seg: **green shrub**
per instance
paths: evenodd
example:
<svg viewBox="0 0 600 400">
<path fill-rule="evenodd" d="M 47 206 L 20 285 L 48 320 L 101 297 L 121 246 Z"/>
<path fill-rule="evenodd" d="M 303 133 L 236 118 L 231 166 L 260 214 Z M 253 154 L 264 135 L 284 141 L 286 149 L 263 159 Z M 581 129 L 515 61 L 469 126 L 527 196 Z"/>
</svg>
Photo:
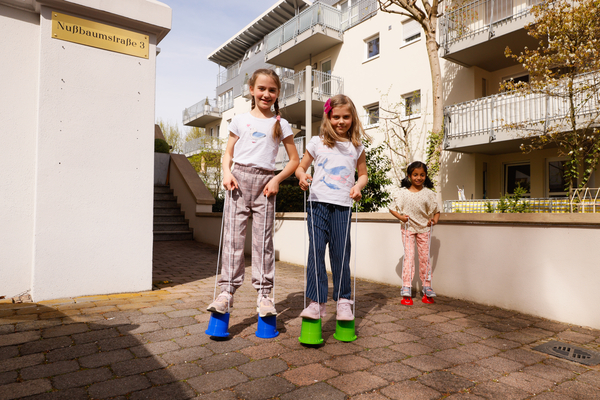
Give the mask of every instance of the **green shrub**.
<svg viewBox="0 0 600 400">
<path fill-rule="evenodd" d="M 158 153 L 164 153 L 168 154 L 170 151 L 170 147 L 171 147 L 165 140 L 157 138 L 156 140 L 155 138 L 155 152 Z"/>
<path fill-rule="evenodd" d="M 294 183 L 289 185 L 280 185 L 276 200 L 276 212 L 304 212 L 304 194 L 298 184 L 297 180 L 294 179 Z"/>
<path fill-rule="evenodd" d="M 223 212 L 224 206 L 224 198 L 222 197 L 216 197 L 215 200 L 215 204 L 213 204 L 212 208 L 212 212 Z"/>
</svg>

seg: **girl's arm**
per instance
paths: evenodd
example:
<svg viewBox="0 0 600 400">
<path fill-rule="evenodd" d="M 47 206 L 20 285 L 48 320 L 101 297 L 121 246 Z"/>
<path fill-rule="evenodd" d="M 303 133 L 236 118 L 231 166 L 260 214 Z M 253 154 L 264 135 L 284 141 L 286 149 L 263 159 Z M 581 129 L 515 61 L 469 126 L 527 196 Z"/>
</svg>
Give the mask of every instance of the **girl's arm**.
<svg viewBox="0 0 600 400">
<path fill-rule="evenodd" d="M 405 223 L 408 221 L 409 217 L 406 215 L 398 213 L 398 212 L 391 209 L 388 209 L 391 214 L 398 219 Z"/>
<path fill-rule="evenodd" d="M 429 221 L 428 226 L 432 226 L 438 223 L 440 215 L 440 212 L 436 212 L 438 213 L 434 214 L 433 218 Z"/>
<path fill-rule="evenodd" d="M 311 154 L 307 151 L 306 151 L 298 167 L 295 172 L 295 176 L 300 180 L 299 185 L 303 191 L 307 190 L 310 185 L 310 181 L 309 183 L 308 180 L 312 181 L 312 177 L 306 172 L 313 161 L 314 160 Z"/>
<path fill-rule="evenodd" d="M 366 185 L 368 181 L 368 176 L 366 162 L 366 155 L 364 150 L 358 159 L 357 163 L 358 179 L 355 185 L 351 188 L 350 193 L 350 197 L 355 201 L 359 201 L 362 197 L 361 191 Z"/>
<path fill-rule="evenodd" d="M 237 141 L 239 137 L 230 132 L 229 137 L 224 155 L 222 160 L 223 178 L 222 183 L 226 190 L 233 190 L 234 188 L 238 188 L 238 184 L 236 180 L 231 172 L 231 168 L 233 156 L 234 146 Z"/>
<path fill-rule="evenodd" d="M 279 188 L 279 184 L 293 173 L 297 167 L 299 163 L 299 158 L 296 147 L 293 140 L 293 135 L 290 135 L 282 140 L 284 146 L 289 158 L 289 161 L 282 171 L 278 174 L 273 177 L 267 184 L 263 190 L 263 194 L 268 197 L 272 195 L 277 195 Z"/>
</svg>

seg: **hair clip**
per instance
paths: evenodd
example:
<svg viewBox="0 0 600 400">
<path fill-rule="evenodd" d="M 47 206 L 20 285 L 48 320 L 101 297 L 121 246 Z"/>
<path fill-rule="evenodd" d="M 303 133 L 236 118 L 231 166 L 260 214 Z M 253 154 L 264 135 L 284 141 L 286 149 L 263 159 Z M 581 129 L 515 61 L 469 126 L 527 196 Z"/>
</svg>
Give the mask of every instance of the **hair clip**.
<svg viewBox="0 0 600 400">
<path fill-rule="evenodd" d="M 279 115 L 276 116 L 277 121 L 280 121 L 281 120 L 281 116 Z"/>
<path fill-rule="evenodd" d="M 324 113 L 326 114 L 330 114 L 328 113 L 332 110 L 331 103 L 331 99 L 329 98 L 325 103 L 324 108 Z"/>
</svg>

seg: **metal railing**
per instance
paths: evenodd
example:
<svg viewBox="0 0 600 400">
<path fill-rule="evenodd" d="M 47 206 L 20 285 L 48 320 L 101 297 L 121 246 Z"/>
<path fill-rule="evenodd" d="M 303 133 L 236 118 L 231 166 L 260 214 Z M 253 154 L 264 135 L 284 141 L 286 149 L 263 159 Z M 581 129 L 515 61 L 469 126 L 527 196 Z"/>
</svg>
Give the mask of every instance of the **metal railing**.
<svg viewBox="0 0 600 400">
<path fill-rule="evenodd" d="M 441 47 L 448 51 L 449 46 L 458 41 L 488 30 L 490 38 L 494 36 L 494 31 L 497 26 L 510 20 L 514 20 L 522 17 L 530 12 L 532 6 L 538 3 L 541 0 L 476 0 L 463 4 L 455 1 L 446 7 L 444 15 L 441 19 Z M 454 4 L 461 4 L 457 6 Z"/>
<path fill-rule="evenodd" d="M 281 170 L 286 166 L 289 161 L 289 157 L 285 148 L 283 144 L 280 144 L 276 158 L 276 165 L 275 170 Z M 300 159 L 302 159 L 305 149 L 305 137 L 300 137 L 298 138 L 294 138 L 294 144 L 296 148 L 299 155 Z"/>
<path fill-rule="evenodd" d="M 329 28 L 337 31 L 342 34 L 341 21 L 341 12 L 335 8 L 325 4 L 319 3 L 315 3 L 290 20 L 267 35 L 265 39 L 266 53 L 270 52 L 292 40 L 302 33 L 319 25 L 325 28 Z"/>
<path fill-rule="evenodd" d="M 182 120 L 184 124 L 194 119 L 204 115 L 213 114 L 220 114 L 221 111 L 217 105 L 217 101 L 214 99 L 204 99 L 190 107 L 183 110 Z"/>
<path fill-rule="evenodd" d="M 294 74 L 289 69 L 280 76 L 282 87 L 279 98 L 280 102 L 280 106 L 284 107 L 289 102 L 294 100 L 299 101 L 305 93 L 305 81 L 306 71 L 304 70 Z M 343 79 L 333 75 L 312 69 L 312 90 L 313 98 L 322 99 L 343 93 Z"/>
<path fill-rule="evenodd" d="M 238 61 L 231 65 L 225 70 L 221 72 L 217 75 L 217 87 L 236 77 L 239 75 L 242 62 L 243 61 L 239 60 Z"/>
<path fill-rule="evenodd" d="M 206 151 L 215 151 L 222 150 L 225 140 L 218 138 L 220 137 L 206 135 L 186 142 L 183 145 L 183 152 L 187 158 L 188 157 L 199 152 Z"/>
<path fill-rule="evenodd" d="M 497 131 L 525 124 L 529 126 L 540 124 L 541 128 L 550 124 L 563 122 L 570 112 L 570 107 L 567 84 L 556 85 L 551 94 L 539 93 L 522 94 L 511 92 L 497 94 L 445 107 L 444 112 L 446 117 L 445 130 L 446 145 L 448 140 L 476 135 L 488 135 L 490 141 L 495 140 Z M 600 114 L 600 93 L 590 96 L 589 92 L 577 91 L 574 100 L 576 117 L 583 117 Z M 597 85 L 600 78 L 600 72 L 583 74 L 574 81 L 575 85 Z"/>
<path fill-rule="evenodd" d="M 569 203 L 571 212 L 588 213 L 595 213 L 600 212 L 600 188 L 584 188 L 579 189 L 572 189 L 570 196 L 570 201 Z"/>
<path fill-rule="evenodd" d="M 342 32 L 358 24 L 368 18 L 376 14 L 379 8 L 378 1 L 376 0 L 361 0 L 359 1 L 353 1 L 351 6 L 347 11 L 342 13 L 341 18 L 341 26 Z"/>
</svg>

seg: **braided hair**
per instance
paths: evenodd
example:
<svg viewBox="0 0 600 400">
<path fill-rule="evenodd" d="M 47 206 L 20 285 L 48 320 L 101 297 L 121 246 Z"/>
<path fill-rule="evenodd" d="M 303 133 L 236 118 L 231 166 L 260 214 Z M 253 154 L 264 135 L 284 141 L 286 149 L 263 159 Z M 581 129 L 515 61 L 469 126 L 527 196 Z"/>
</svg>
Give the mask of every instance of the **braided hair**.
<svg viewBox="0 0 600 400">
<path fill-rule="evenodd" d="M 249 87 L 254 87 L 256 80 L 259 75 L 264 75 L 271 78 L 275 83 L 278 89 L 278 95 L 281 90 L 281 83 L 279 78 L 275 71 L 268 69 L 256 69 L 248 81 Z M 282 138 L 283 134 L 280 121 L 281 116 L 280 113 L 278 99 L 276 99 L 274 105 L 274 109 L 276 118 L 276 122 L 273 128 L 273 138 L 276 140 Z M 254 96 L 252 96 L 251 110 L 255 108 L 256 104 Z"/>
</svg>

